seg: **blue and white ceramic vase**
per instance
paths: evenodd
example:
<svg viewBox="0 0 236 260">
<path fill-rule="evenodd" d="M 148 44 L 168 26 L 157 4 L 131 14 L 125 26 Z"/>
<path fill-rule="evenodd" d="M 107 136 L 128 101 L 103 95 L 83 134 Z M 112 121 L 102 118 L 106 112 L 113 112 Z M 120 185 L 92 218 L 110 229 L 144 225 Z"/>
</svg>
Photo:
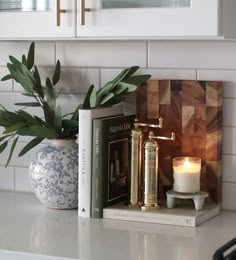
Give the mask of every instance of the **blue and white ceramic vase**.
<svg viewBox="0 0 236 260">
<path fill-rule="evenodd" d="M 34 156 L 29 168 L 29 174 L 32 187 L 36 195 L 41 202 L 46 206 L 50 208 L 61 209 L 72 209 L 78 207 L 78 146 L 74 140 L 52 140 L 50 144 L 40 149 Z"/>
</svg>

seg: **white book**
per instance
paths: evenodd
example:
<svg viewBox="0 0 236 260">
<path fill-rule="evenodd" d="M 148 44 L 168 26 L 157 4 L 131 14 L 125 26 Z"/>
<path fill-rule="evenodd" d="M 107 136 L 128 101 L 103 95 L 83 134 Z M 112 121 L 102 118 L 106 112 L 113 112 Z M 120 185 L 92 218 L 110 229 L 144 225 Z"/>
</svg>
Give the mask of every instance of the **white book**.
<svg viewBox="0 0 236 260">
<path fill-rule="evenodd" d="M 107 116 L 123 115 L 123 105 L 118 105 L 110 107 L 106 108 L 84 109 L 79 110 L 79 146 L 78 144 L 79 150 L 79 174 L 78 179 L 79 183 L 78 196 L 78 215 L 84 217 L 90 217 L 91 203 L 91 182 L 92 160 L 92 120 L 96 118 L 109 117 Z"/>
<path fill-rule="evenodd" d="M 121 203 L 114 205 L 103 209 L 103 218 L 110 219 L 123 220 L 141 222 L 173 225 L 191 227 L 196 227 L 201 223 L 219 214 L 221 209 L 219 204 L 213 204 L 205 205 L 203 209 L 198 211 L 194 209 L 194 206 L 190 207 L 185 206 L 184 208 L 174 208 L 170 209 L 166 208 L 161 208 L 156 210 L 150 211 L 142 211 L 138 208 L 131 208 Z"/>
</svg>

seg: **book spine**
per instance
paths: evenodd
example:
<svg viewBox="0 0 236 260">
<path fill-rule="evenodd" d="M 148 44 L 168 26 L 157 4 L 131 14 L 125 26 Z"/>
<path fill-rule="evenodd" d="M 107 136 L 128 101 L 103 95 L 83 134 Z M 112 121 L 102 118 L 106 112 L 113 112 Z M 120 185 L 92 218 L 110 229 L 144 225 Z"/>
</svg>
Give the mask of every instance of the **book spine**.
<svg viewBox="0 0 236 260">
<path fill-rule="evenodd" d="M 102 122 L 98 120 L 94 120 L 93 125 L 93 156 L 92 177 L 92 182 L 91 203 L 91 217 L 94 218 L 102 218 L 103 203 L 102 192 L 103 189 L 102 185 L 103 181 L 102 180 L 103 174 L 102 165 L 104 162 L 103 158 L 104 152 L 103 154 L 102 135 L 103 135 Z"/>
<path fill-rule="evenodd" d="M 79 110 L 79 170 L 79 175 L 78 180 L 79 180 L 78 203 L 78 215 L 82 217 L 91 217 L 91 181 L 92 159 L 92 120 L 96 118 L 100 118 L 109 116 L 120 115 L 123 113 L 123 106 L 113 106 L 113 107 L 98 109 L 93 109 Z"/>
<path fill-rule="evenodd" d="M 91 169 L 91 148 L 92 142 L 91 138 L 92 134 L 92 122 L 91 113 L 88 111 L 80 111 L 79 114 L 79 183 L 78 210 L 78 215 L 84 217 L 90 217 L 90 206 L 91 174 L 90 175 Z"/>
<path fill-rule="evenodd" d="M 160 215 L 152 214 L 154 213 L 142 212 L 141 214 L 130 211 L 125 210 L 125 211 L 109 208 L 106 208 L 104 209 L 103 210 L 103 218 L 109 219 L 122 220 L 150 223 L 160 224 L 177 225 L 179 226 L 194 227 L 196 226 L 196 222 L 194 218 L 193 217 L 185 216 L 180 216 Z"/>
</svg>

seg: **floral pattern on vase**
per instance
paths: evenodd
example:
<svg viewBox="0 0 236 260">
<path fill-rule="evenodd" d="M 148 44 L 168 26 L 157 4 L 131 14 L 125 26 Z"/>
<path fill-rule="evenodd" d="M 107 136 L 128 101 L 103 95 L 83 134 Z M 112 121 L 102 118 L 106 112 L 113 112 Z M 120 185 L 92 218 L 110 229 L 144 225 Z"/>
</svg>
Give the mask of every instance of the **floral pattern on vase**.
<svg viewBox="0 0 236 260">
<path fill-rule="evenodd" d="M 41 202 L 46 206 L 50 208 L 63 209 L 72 209 L 78 207 L 78 146 L 75 142 L 75 140 L 53 140 L 50 144 L 40 149 L 34 156 L 29 168 L 29 174 L 32 187 L 36 195 Z"/>
</svg>

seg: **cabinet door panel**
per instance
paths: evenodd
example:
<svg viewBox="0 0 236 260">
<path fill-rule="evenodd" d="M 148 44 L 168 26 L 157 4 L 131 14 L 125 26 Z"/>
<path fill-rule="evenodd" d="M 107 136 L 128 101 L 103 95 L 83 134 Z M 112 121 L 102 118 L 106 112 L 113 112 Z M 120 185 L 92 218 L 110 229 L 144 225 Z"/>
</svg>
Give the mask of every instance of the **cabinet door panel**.
<svg viewBox="0 0 236 260">
<path fill-rule="evenodd" d="M 41 38 L 48 37 L 46 38 L 57 37 L 75 37 L 75 0 L 60 0 L 60 8 L 65 10 L 65 13 L 60 13 L 60 26 L 57 26 L 56 14 L 57 6 L 57 1 L 49 0 L 3 0 L 0 3 L 0 38 L 11 39 L 18 38 Z"/>
<path fill-rule="evenodd" d="M 86 0 L 86 8 L 91 10 L 85 12 L 85 25 L 78 24 L 77 29 L 77 33 L 78 37 L 150 37 L 187 36 L 218 36 L 219 33 L 218 28 L 219 0 L 191 0 L 189 3 L 188 0 L 156 0 L 158 1 L 150 0 L 145 1 L 143 0 L 121 0 Z M 81 10 L 78 6 L 78 16 L 80 16 Z"/>
</svg>

